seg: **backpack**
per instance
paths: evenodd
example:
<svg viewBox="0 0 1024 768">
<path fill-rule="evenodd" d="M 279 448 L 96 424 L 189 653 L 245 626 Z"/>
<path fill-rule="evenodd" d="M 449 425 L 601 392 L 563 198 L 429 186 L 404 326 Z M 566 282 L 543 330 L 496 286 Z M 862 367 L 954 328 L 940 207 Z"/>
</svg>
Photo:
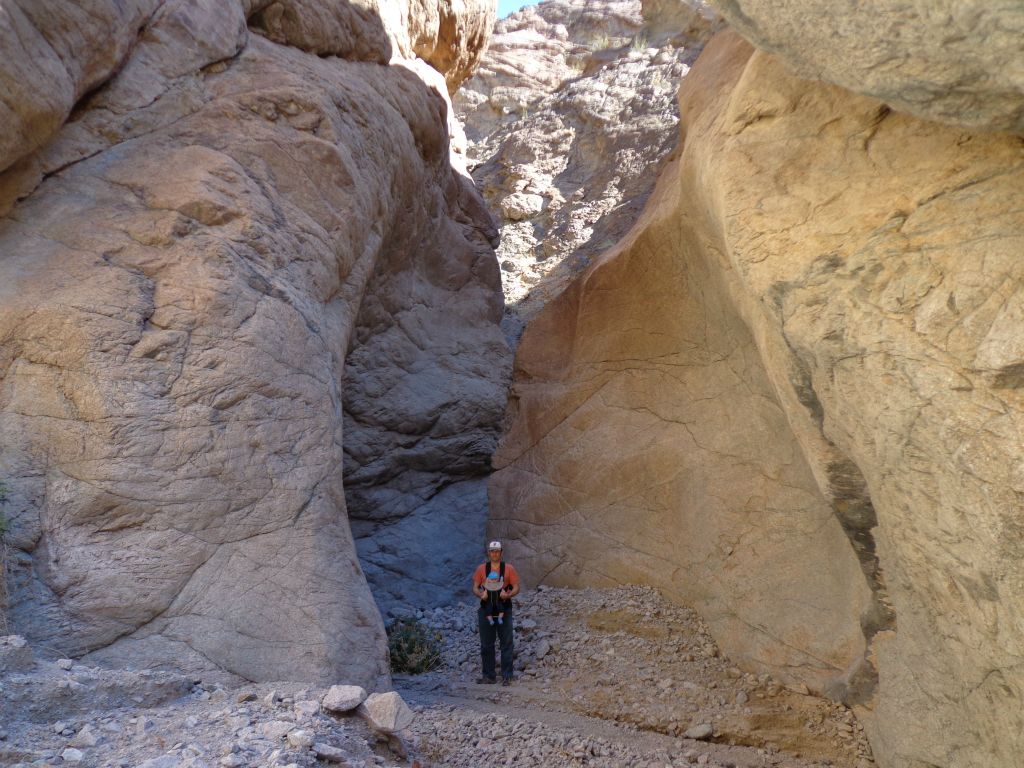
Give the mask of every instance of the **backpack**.
<svg viewBox="0 0 1024 768">
<path fill-rule="evenodd" d="M 511 598 L 501 598 L 499 593 L 499 597 L 496 599 L 498 604 L 504 609 L 511 606 L 512 602 Z M 505 564 L 504 560 L 501 560 L 499 567 L 499 574 L 504 586 Z M 483 565 L 486 581 L 486 576 L 490 571 L 490 562 L 484 562 Z M 481 604 L 486 605 L 490 599 L 490 592 L 487 597 L 481 599 Z"/>
</svg>

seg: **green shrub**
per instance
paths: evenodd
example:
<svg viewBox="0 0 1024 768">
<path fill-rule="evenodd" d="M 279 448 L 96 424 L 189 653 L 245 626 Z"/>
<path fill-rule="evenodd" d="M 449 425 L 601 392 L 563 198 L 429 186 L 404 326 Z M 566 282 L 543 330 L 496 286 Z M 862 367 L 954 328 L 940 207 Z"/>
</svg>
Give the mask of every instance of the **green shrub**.
<svg viewBox="0 0 1024 768">
<path fill-rule="evenodd" d="M 388 641 L 391 669 L 393 673 L 418 674 L 430 671 L 441 665 L 442 637 L 441 633 L 426 626 L 422 621 L 412 618 L 401 618 L 393 621 L 387 628 Z"/>
</svg>

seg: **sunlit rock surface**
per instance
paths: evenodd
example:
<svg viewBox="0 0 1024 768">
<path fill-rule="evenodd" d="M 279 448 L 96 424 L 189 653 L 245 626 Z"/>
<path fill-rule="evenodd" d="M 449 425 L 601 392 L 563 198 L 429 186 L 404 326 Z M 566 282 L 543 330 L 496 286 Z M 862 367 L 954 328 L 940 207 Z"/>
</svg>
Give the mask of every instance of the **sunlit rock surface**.
<svg viewBox="0 0 1024 768">
<path fill-rule="evenodd" d="M 685 80 L 680 95 L 684 144 L 629 238 L 602 257 L 528 326 L 518 353 L 509 427 L 491 485 L 492 532 L 514 542 L 511 554 L 529 578 L 577 585 L 642 580 L 700 608 L 727 654 L 861 706 L 880 766 L 1013 766 L 1022 749 L 1021 588 L 1024 583 L 1020 524 L 1024 313 L 1020 253 L 1024 237 L 1024 154 L 1016 136 L 977 134 L 898 114 L 877 100 L 795 77 L 783 63 L 728 34 L 713 41 Z"/>
<path fill-rule="evenodd" d="M 453 169 L 449 148 L 447 88 L 479 54 L 494 14 L 493 4 L 461 3 L 458 17 L 447 3 L 248 3 L 183 0 L 142 6 L 97 4 L 86 27 L 78 23 L 82 8 L 55 7 L 28 26 L 4 28 L 27 46 L 39 34 L 63 57 L 68 82 L 46 120 L 21 130 L 28 138 L 3 150 L 8 169 L 0 179 L 0 476 L 9 487 L 11 621 L 16 630 L 65 653 L 107 663 L 216 669 L 253 680 L 344 680 L 372 688 L 388 677 L 383 626 L 358 561 L 346 513 L 344 465 L 350 436 L 362 451 L 370 441 L 345 425 L 345 413 L 374 396 L 410 441 L 420 440 L 433 465 L 446 433 L 471 434 L 484 413 L 500 410 L 501 377 L 508 357 L 498 328 L 501 306 L 492 224 L 469 180 Z M 24 62 L 7 59 L 0 74 L 9 92 L 24 76 Z M 472 385 L 438 384 L 438 370 L 479 373 Z M 440 71 L 405 55 L 427 50 Z M 52 82 L 41 76 L 26 85 L 49 94 Z M 93 87 L 60 129 L 70 102 Z M 388 387 L 406 392 L 398 415 Z M 97 40 L 119 29 L 101 55 Z"/>
</svg>

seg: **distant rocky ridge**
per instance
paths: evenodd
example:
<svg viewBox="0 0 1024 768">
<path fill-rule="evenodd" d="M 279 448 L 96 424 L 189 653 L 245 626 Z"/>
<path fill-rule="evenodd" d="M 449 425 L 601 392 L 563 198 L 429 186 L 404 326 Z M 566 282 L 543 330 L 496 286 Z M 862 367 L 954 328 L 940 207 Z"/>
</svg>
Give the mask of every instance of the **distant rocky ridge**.
<svg viewBox="0 0 1024 768">
<path fill-rule="evenodd" d="M 458 454 L 478 473 L 496 433 L 509 357 L 498 327 L 502 309 L 492 223 L 450 144 L 448 91 L 467 75 L 487 40 L 495 15 L 493 3 L 167 0 L 13 4 L 1 25 L 8 49 L 29 52 L 0 63 L 8 130 L 0 156 L 0 412 L 0 476 L 9 488 L 11 628 L 64 653 L 103 663 L 221 670 L 249 680 L 351 681 L 373 689 L 389 676 L 383 626 L 356 555 L 346 513 L 345 463 L 390 481 L 389 468 L 369 468 L 400 445 L 402 461 L 437 478 Z"/>
<path fill-rule="evenodd" d="M 654 184 L 658 171 L 676 143 L 674 128 L 679 118 L 674 91 L 717 23 L 715 14 L 701 2 L 621 0 L 548 0 L 524 9 L 499 22 L 491 44 L 476 73 L 456 94 L 454 104 L 469 139 L 468 158 L 477 182 L 500 224 L 501 240 L 498 251 L 506 303 L 505 331 L 512 344 L 518 340 L 525 322 L 598 254 L 619 240 L 633 224 Z"/>
<path fill-rule="evenodd" d="M 922 88 L 907 87 L 901 62 L 928 81 L 928 60 L 947 53 L 882 35 L 895 63 L 884 93 L 886 67 L 861 80 L 827 76 L 857 91 L 800 78 L 786 63 L 812 57 L 822 72 L 857 68 L 857 40 L 871 41 L 874 12 L 853 5 L 829 11 L 765 54 L 730 32 L 712 42 L 682 84 L 681 150 L 663 175 L 634 231 L 582 273 L 529 324 L 518 349 L 508 431 L 498 452 L 490 490 L 493 534 L 507 539 L 527 578 L 567 585 L 647 582 L 702 611 L 719 643 L 736 660 L 859 706 L 878 763 L 887 768 L 1013 766 L 1021 751 L 1019 637 L 1007 629 L 1021 623 L 1020 480 L 1023 274 L 1017 256 L 1024 229 L 1018 92 L 986 89 L 1015 76 L 992 61 L 988 78 L 965 75 L 942 99 L 955 56 Z M 792 17 L 756 3 L 718 3 L 743 31 L 787 24 L 818 3 L 792 4 Z M 964 73 L 977 64 L 989 27 L 994 44 L 1015 24 L 1014 11 L 975 7 L 977 57 L 964 57 Z M 915 20 L 914 41 L 954 34 L 962 5 L 945 2 Z M 924 93 L 921 104 L 908 105 L 900 93 Z M 842 31 L 844 46 L 826 43 Z"/>
</svg>

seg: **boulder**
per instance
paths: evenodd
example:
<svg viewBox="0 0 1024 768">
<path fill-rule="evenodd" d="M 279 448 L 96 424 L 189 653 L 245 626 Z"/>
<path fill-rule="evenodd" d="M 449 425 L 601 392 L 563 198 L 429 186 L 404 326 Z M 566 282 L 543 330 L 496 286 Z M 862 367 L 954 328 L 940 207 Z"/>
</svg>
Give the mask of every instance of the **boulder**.
<svg viewBox="0 0 1024 768">
<path fill-rule="evenodd" d="M 358 714 L 362 716 L 373 729 L 388 734 L 394 734 L 409 727 L 415 716 L 397 692 L 392 692 L 371 694 L 358 708 Z"/>
<path fill-rule="evenodd" d="M 1024 133 L 1024 52 L 1024 7 L 1017 3 L 994 3 L 983 0 L 932 0 L 925 2 L 882 0 L 868 4 L 852 0 L 801 0 L 781 4 L 773 0 L 709 0 L 734 28 L 759 47 L 785 60 L 798 76 L 823 80 L 881 100 L 894 109 L 925 118 L 976 129 Z"/>
<path fill-rule="evenodd" d="M 362 687 L 349 685 L 333 685 L 327 692 L 320 703 L 324 709 L 331 712 L 342 713 L 355 709 L 367 698 L 367 692 Z"/>
<path fill-rule="evenodd" d="M 387 63 L 393 58 L 420 58 L 444 74 L 451 93 L 471 74 L 485 48 L 496 19 L 496 4 L 490 0 L 355 0 L 351 2 L 338 2 L 331 0 L 275 0 L 260 2 L 244 0 L 256 9 L 251 20 L 253 26 L 276 42 L 294 45 L 321 56 L 332 55 L 348 59 Z"/>
</svg>

